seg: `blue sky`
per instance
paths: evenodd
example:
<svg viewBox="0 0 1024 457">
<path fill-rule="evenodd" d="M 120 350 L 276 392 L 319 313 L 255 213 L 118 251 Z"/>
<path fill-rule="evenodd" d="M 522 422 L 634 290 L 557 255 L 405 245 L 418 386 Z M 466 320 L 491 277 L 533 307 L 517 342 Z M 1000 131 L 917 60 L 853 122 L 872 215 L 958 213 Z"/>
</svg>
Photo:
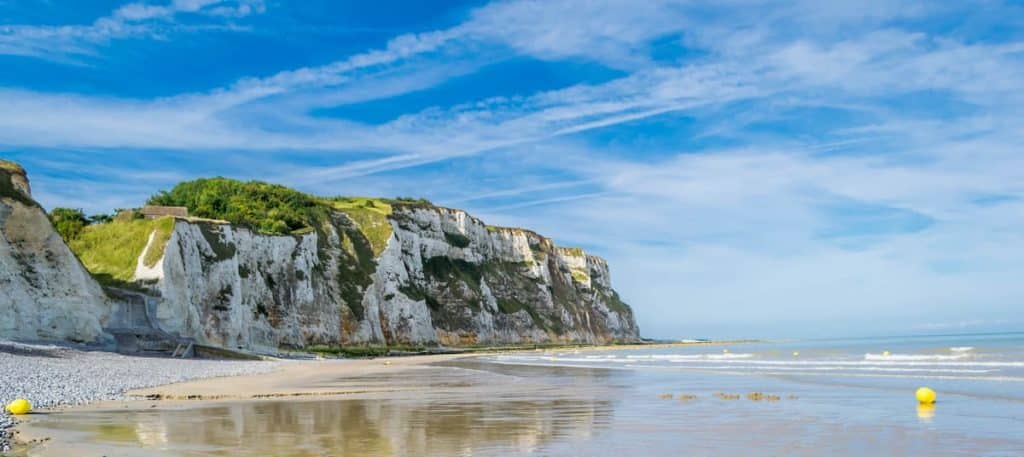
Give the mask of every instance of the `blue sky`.
<svg viewBox="0 0 1024 457">
<path fill-rule="evenodd" d="M 216 175 L 279 182 L 322 195 L 423 196 L 443 205 L 464 208 L 490 223 L 527 227 L 609 258 L 615 286 L 635 308 L 644 334 L 655 337 L 812 336 L 1020 329 L 1024 283 L 1024 7 L 1015 2 L 794 1 L 649 1 L 367 2 L 240 0 L 106 1 L 0 0 L 0 155 L 24 163 L 43 205 L 79 207 L 91 213 L 139 205 L 146 197 L 183 179 Z"/>
</svg>

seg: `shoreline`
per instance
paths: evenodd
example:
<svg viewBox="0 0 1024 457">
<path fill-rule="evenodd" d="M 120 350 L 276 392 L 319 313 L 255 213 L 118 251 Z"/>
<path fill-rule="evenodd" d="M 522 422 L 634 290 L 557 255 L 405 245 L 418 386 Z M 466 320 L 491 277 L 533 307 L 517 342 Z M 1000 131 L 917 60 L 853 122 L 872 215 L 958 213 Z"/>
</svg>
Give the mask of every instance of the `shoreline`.
<svg viewBox="0 0 1024 457">
<path fill-rule="evenodd" d="M 329 351 L 297 351 L 285 353 L 285 360 L 290 356 L 300 356 L 314 355 L 328 359 L 347 359 L 351 360 L 380 358 L 385 357 L 410 357 L 421 356 L 462 354 L 466 355 L 523 352 L 535 352 L 573 350 L 597 351 L 604 350 L 621 350 L 680 347 L 689 346 L 708 346 L 764 343 L 766 340 L 752 339 L 737 339 L 733 340 L 681 341 L 664 342 L 607 344 L 549 344 L 467 347 L 428 348 L 423 350 L 410 351 L 406 350 L 392 350 L 388 353 L 376 354 L 370 352 L 365 355 L 342 356 L 344 349 L 366 349 L 384 351 L 388 347 L 340 347 L 336 354 Z M 272 360 L 277 358 L 270 356 L 265 356 Z"/>
<path fill-rule="evenodd" d="M 153 387 L 129 390 L 124 393 L 127 401 L 225 401 L 264 400 L 274 398 L 301 397 L 328 397 L 401 391 L 396 388 L 383 388 L 348 390 L 335 390 L 311 387 L 326 378 L 348 378 L 388 372 L 392 373 L 419 369 L 441 362 L 473 358 L 493 354 L 536 352 L 554 352 L 567 350 L 584 351 L 600 351 L 693 346 L 708 346 L 756 343 L 756 340 L 731 340 L 725 341 L 621 344 L 611 345 L 561 345 L 541 348 L 515 347 L 484 348 L 468 351 L 455 350 L 444 353 L 418 353 L 359 358 L 327 358 L 320 360 L 304 360 L 272 359 L 279 365 L 271 372 L 190 380 Z"/>
</svg>

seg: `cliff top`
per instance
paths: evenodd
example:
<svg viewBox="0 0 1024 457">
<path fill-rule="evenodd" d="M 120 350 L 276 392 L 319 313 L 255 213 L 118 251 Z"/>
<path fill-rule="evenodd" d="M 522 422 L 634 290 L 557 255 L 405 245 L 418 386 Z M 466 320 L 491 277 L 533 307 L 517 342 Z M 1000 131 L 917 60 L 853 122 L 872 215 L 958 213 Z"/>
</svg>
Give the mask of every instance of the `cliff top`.
<svg viewBox="0 0 1024 457">
<path fill-rule="evenodd" d="M 24 169 L 18 164 L 11 161 L 0 159 L 0 197 L 12 199 L 26 205 L 30 206 L 39 207 L 39 204 L 30 197 L 27 185 L 27 175 Z M 13 175 L 19 175 L 22 179 L 20 183 L 13 180 Z"/>
<path fill-rule="evenodd" d="M 519 228 L 490 226 L 462 210 L 438 206 L 427 200 L 410 198 L 340 197 L 323 197 L 311 195 L 285 186 L 257 181 L 245 182 L 223 177 L 213 177 L 181 182 L 169 190 L 159 192 L 147 200 L 146 205 L 187 208 L 190 220 L 208 220 L 229 223 L 249 228 L 256 232 L 268 235 L 303 235 L 315 232 L 322 232 L 332 225 L 332 214 L 343 213 L 358 226 L 376 257 L 382 254 L 392 234 L 391 218 L 396 211 L 429 210 L 452 214 L 463 214 L 471 220 L 485 226 L 491 232 L 523 234 L 554 246 L 550 239 L 530 230 Z M 586 255 L 578 248 L 564 248 L 562 252 L 578 256 Z"/>
<path fill-rule="evenodd" d="M 583 257 L 586 255 L 583 249 L 578 247 L 559 247 L 557 248 L 562 254 L 578 257 Z"/>
<path fill-rule="evenodd" d="M 428 200 L 405 197 L 394 198 L 360 197 L 321 197 L 308 194 L 285 186 L 257 181 L 244 182 L 228 178 L 217 177 L 197 179 L 180 183 L 169 190 L 159 192 L 147 201 L 147 205 L 186 207 L 192 217 L 229 221 L 234 224 L 248 226 L 263 234 L 282 235 L 308 233 L 322 227 L 328 216 L 326 209 L 339 210 L 353 219 L 364 229 L 369 231 L 368 237 L 377 246 L 385 243 L 390 234 L 390 224 L 386 224 L 386 219 L 396 209 L 425 209 L 465 214 L 474 221 L 483 222 L 462 210 L 438 206 Z M 517 231 L 533 234 L 537 233 L 525 229 L 487 226 L 492 231 Z"/>
<path fill-rule="evenodd" d="M 3 159 L 0 159 L 0 170 L 2 170 L 13 173 L 17 173 L 22 175 L 26 175 L 25 169 L 15 162 Z"/>
</svg>

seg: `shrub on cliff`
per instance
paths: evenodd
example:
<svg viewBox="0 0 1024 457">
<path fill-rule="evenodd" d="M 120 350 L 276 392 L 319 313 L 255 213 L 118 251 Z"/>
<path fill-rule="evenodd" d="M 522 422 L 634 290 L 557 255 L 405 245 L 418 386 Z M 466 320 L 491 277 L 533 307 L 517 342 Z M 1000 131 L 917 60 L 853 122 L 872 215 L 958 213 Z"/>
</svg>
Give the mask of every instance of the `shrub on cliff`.
<svg viewBox="0 0 1024 457">
<path fill-rule="evenodd" d="M 243 182 L 226 178 L 219 177 L 182 182 L 168 191 L 163 191 L 150 198 L 147 205 L 185 206 L 193 216 L 225 220 L 235 224 L 243 225 L 265 234 L 288 234 L 316 229 L 326 217 L 326 207 L 319 199 L 286 187 L 257 181 Z"/>
<path fill-rule="evenodd" d="M 54 227 L 64 240 L 68 242 L 78 238 L 82 231 L 90 222 L 81 209 L 63 208 L 58 207 L 51 210 L 49 214 L 49 218 Z"/>
</svg>

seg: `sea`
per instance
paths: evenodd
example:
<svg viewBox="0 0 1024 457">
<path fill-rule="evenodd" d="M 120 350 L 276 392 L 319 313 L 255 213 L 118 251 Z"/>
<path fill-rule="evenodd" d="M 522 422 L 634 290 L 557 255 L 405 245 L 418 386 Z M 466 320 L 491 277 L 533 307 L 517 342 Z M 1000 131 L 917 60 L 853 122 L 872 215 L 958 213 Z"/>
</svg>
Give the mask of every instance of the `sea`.
<svg viewBox="0 0 1024 457">
<path fill-rule="evenodd" d="M 634 433 L 644 455 L 819 455 L 1024 456 L 1024 333 L 996 333 L 768 341 L 742 344 L 714 344 L 600 351 L 560 351 L 548 353 L 497 355 L 489 358 L 490 362 L 515 366 L 539 366 L 607 370 L 620 374 L 609 376 L 632 399 L 617 406 L 610 432 L 618 435 L 622 429 L 663 431 Z M 914 393 L 923 386 L 936 392 L 936 403 L 920 405 Z"/>
</svg>

